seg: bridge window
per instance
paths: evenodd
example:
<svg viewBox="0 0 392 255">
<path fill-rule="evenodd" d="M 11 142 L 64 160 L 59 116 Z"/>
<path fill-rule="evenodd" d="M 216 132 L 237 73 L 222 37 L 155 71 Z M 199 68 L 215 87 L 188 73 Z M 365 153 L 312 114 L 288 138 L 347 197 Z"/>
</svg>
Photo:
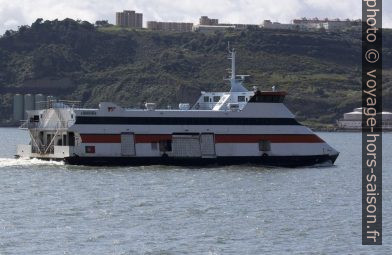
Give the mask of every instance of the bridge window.
<svg viewBox="0 0 392 255">
<path fill-rule="evenodd" d="M 250 102 L 255 102 L 260 103 L 258 102 L 267 103 L 281 103 L 284 101 L 285 95 L 273 94 L 261 94 L 261 93 L 253 96 L 250 100 Z"/>
<path fill-rule="evenodd" d="M 245 102 L 245 96 L 238 96 L 238 102 Z"/>
<path fill-rule="evenodd" d="M 220 100 L 220 96 L 214 96 L 213 99 L 214 102 L 219 102 Z"/>
<path fill-rule="evenodd" d="M 209 102 L 209 97 L 208 96 L 204 96 L 204 101 L 205 103 Z"/>
</svg>

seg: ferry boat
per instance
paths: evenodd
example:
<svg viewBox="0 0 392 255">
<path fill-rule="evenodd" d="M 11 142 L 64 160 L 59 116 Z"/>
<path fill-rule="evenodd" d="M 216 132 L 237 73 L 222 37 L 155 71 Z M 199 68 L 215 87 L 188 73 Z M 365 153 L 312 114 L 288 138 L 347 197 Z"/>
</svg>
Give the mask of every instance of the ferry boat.
<svg viewBox="0 0 392 255">
<path fill-rule="evenodd" d="M 18 145 L 16 156 L 49 160 L 61 160 L 68 164 L 95 165 L 140 165 L 163 164 L 169 165 L 252 164 L 293 167 L 327 163 L 333 164 L 339 155 L 337 151 L 308 128 L 299 123 L 283 102 L 287 93 L 274 88 L 270 91 L 261 91 L 255 87 L 251 92 L 244 87 L 245 75 L 236 75 L 235 59 L 237 54 L 233 49 L 228 51 L 231 62 L 231 75 L 228 79 L 231 87 L 229 92 L 201 92 L 201 96 L 192 107 L 187 103 L 180 104 L 178 109 L 157 109 L 155 103 L 146 103 L 145 109 L 127 109 L 110 102 L 101 102 L 98 109 L 88 109 L 79 107 L 77 102 L 49 100 L 46 104 L 45 109 L 28 111 L 28 118 L 21 127 L 28 131 L 31 139 L 30 144 Z"/>
</svg>

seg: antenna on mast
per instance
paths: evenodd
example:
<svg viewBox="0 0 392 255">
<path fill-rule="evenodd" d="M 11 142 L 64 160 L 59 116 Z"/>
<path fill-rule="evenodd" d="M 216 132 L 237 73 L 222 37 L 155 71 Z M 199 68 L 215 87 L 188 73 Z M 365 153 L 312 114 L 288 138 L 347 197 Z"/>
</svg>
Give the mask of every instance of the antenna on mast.
<svg viewBox="0 0 392 255">
<path fill-rule="evenodd" d="M 230 70 L 230 77 L 226 80 L 229 80 L 231 85 L 231 89 L 230 92 L 243 92 L 247 91 L 247 89 L 243 87 L 242 82 L 246 76 L 247 75 L 236 75 L 236 62 L 235 64 L 236 58 L 236 52 L 234 48 L 231 49 L 230 47 L 230 43 L 228 40 L 228 47 L 227 49 L 229 54 L 228 59 L 231 60 L 231 68 L 227 70 Z M 237 79 L 237 77 L 238 76 L 242 79 Z"/>
<path fill-rule="evenodd" d="M 228 59 L 232 60 L 231 61 L 231 67 L 230 71 L 231 75 L 230 80 L 233 80 L 234 81 L 236 77 L 235 70 L 236 72 L 235 67 L 235 50 L 234 48 L 230 49 L 230 42 L 228 42 L 228 52 L 229 54 Z"/>
</svg>

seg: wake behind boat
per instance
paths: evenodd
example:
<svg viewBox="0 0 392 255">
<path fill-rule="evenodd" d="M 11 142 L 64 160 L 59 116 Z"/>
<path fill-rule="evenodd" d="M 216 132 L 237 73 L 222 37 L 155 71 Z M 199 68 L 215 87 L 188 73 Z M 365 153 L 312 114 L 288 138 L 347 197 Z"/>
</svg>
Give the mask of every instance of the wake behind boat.
<svg viewBox="0 0 392 255">
<path fill-rule="evenodd" d="M 261 91 L 256 88 L 249 92 L 243 85 L 245 75 L 235 75 L 235 61 L 236 53 L 234 49 L 230 51 L 231 65 L 230 92 L 202 92 L 200 97 L 192 107 L 187 103 L 179 105 L 179 109 L 157 109 L 153 103 L 146 103 L 146 109 L 127 109 L 110 102 L 101 102 L 98 109 L 79 108 L 77 102 L 63 101 L 45 101 L 46 108 L 42 110 L 27 111 L 28 118 L 21 127 L 29 131 L 31 142 L 27 145 L 17 145 L 17 156 L 22 157 L 64 161 L 69 164 L 96 165 L 140 165 L 163 164 L 175 165 L 238 164 L 249 163 L 256 164 L 294 167 L 326 163 L 334 163 L 339 153 L 309 129 L 296 121 L 294 116 L 283 103 L 286 91 Z"/>
</svg>

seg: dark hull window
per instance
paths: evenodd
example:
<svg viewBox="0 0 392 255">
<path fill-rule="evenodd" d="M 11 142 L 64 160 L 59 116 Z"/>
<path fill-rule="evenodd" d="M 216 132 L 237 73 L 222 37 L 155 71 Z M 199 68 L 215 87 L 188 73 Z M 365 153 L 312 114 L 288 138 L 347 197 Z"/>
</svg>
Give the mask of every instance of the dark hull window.
<svg viewBox="0 0 392 255">
<path fill-rule="evenodd" d="M 95 153 L 95 146 L 86 146 L 85 149 L 85 153 L 87 153 L 91 154 Z"/>
<path fill-rule="evenodd" d="M 166 140 L 168 141 L 160 141 L 159 145 L 160 151 L 164 152 L 171 151 L 172 151 L 172 141 L 170 140 Z"/>
<path fill-rule="evenodd" d="M 67 135 L 63 135 L 62 141 L 64 142 L 62 143 L 64 147 L 65 146 L 67 145 Z"/>
<path fill-rule="evenodd" d="M 73 132 L 70 132 L 68 136 L 68 145 L 71 146 L 75 146 L 75 137 Z"/>
<path fill-rule="evenodd" d="M 262 141 L 260 141 L 259 144 L 259 150 L 262 151 L 270 151 L 271 149 L 270 141 L 264 140 Z"/>
</svg>

